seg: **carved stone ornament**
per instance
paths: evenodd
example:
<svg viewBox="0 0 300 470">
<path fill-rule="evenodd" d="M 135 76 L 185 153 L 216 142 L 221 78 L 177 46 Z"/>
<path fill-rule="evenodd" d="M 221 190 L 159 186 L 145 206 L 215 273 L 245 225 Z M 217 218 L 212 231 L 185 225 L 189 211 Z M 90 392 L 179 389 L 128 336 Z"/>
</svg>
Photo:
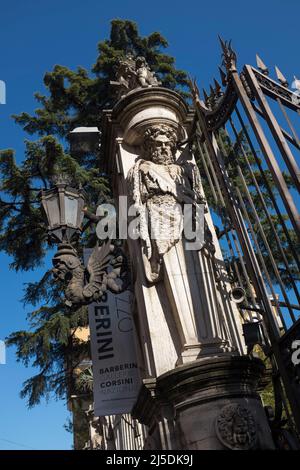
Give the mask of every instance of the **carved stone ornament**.
<svg viewBox="0 0 300 470">
<path fill-rule="evenodd" d="M 134 58 L 131 54 L 127 54 L 126 59 L 120 59 L 116 68 L 116 80 L 109 83 L 115 88 L 118 99 L 125 95 L 130 91 L 140 87 L 146 88 L 144 87 L 158 86 L 162 83 L 158 81 L 154 74 L 150 69 L 144 57 L 140 57 Z"/>
<path fill-rule="evenodd" d="M 250 410 L 237 404 L 231 404 L 224 407 L 216 420 L 216 430 L 217 436 L 221 443 L 226 447 L 233 450 L 247 450 L 252 448 L 255 446 L 257 439 L 257 433 L 255 420 Z"/>
<path fill-rule="evenodd" d="M 116 293 L 120 293 L 128 287 L 129 283 L 127 265 L 126 259 L 121 249 L 111 244 L 110 239 L 102 245 L 95 247 L 90 257 L 86 269 L 79 257 L 77 252 L 70 244 L 61 244 L 53 259 L 54 268 L 52 270 L 54 277 L 63 281 L 66 283 L 65 293 L 66 305 L 70 306 L 75 305 L 82 305 L 101 300 L 104 293 L 108 290 Z"/>
<path fill-rule="evenodd" d="M 161 124 L 149 127 L 144 133 L 143 158 L 138 160 L 134 167 L 129 171 L 127 179 L 129 187 L 129 193 L 139 216 L 139 227 L 142 244 L 144 264 L 147 279 L 151 282 L 156 282 L 161 279 L 161 266 L 163 257 L 181 238 L 183 227 L 183 204 L 189 204 L 193 206 L 204 201 L 200 180 L 200 175 L 196 165 L 185 160 L 181 162 L 176 161 L 176 150 L 177 134 L 173 127 Z"/>
</svg>

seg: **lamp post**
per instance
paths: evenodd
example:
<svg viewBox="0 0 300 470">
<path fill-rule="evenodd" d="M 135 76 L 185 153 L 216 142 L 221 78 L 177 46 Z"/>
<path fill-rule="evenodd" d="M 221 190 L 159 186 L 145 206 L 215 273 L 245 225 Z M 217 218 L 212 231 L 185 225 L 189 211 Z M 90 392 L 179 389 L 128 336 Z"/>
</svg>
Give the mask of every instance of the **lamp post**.
<svg viewBox="0 0 300 470">
<path fill-rule="evenodd" d="M 48 238 L 58 244 L 58 250 L 53 259 L 53 273 L 55 278 L 65 281 L 66 285 L 65 292 L 66 303 L 69 307 L 89 304 L 95 301 L 100 301 L 104 293 L 109 290 L 115 293 L 120 293 L 128 287 L 129 282 L 126 258 L 120 247 L 116 247 L 109 238 L 100 245 L 97 243 L 93 250 L 86 267 L 74 246 L 74 242 L 78 240 L 83 230 L 82 225 L 85 214 L 89 218 L 88 212 L 84 211 L 85 201 L 85 194 L 82 188 L 73 188 L 72 183 L 72 178 L 65 174 L 61 174 L 52 179 L 54 184 L 51 189 L 41 193 L 41 201 L 48 223 Z M 95 222 L 95 216 L 90 216 L 91 220 Z"/>
</svg>

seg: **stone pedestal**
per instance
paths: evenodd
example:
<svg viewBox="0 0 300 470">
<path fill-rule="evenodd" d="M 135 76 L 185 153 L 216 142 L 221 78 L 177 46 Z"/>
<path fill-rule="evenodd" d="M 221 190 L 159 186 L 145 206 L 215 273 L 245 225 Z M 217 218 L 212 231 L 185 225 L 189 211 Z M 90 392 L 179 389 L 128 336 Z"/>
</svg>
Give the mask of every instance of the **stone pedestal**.
<svg viewBox="0 0 300 470">
<path fill-rule="evenodd" d="M 264 410 L 257 389 L 258 383 L 264 371 L 264 364 L 258 359 L 250 359 L 246 357 L 225 356 L 220 358 L 203 359 L 177 368 L 154 379 L 145 379 L 138 399 L 132 414 L 149 428 L 149 435 L 144 448 L 170 450 L 226 450 L 274 449 L 272 438 Z"/>
</svg>

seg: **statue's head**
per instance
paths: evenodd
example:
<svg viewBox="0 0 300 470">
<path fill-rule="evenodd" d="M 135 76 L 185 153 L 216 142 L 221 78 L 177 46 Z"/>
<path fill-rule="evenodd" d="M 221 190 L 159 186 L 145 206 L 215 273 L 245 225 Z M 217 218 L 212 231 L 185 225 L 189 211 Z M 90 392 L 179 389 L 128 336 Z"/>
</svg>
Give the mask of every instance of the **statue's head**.
<svg viewBox="0 0 300 470">
<path fill-rule="evenodd" d="M 176 159 L 176 149 L 177 135 L 175 130 L 171 126 L 165 125 L 153 125 L 145 131 L 144 138 L 144 145 L 145 159 L 150 160 L 154 163 L 159 164 L 167 164 L 174 163 Z"/>
<path fill-rule="evenodd" d="M 147 65 L 146 59 L 142 56 L 140 56 L 136 58 L 136 66 L 137 68 L 146 67 Z"/>
</svg>

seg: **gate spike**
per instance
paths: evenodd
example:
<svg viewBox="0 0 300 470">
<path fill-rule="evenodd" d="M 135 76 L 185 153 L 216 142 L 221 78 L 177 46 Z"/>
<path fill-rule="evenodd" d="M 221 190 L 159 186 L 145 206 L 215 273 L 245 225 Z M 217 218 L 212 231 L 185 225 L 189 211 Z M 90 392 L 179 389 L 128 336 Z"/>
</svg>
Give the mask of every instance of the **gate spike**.
<svg viewBox="0 0 300 470">
<path fill-rule="evenodd" d="M 189 74 L 188 81 L 188 85 L 192 94 L 193 98 L 200 98 L 200 94 L 199 89 L 197 85 L 196 78 L 192 78 Z"/>
<path fill-rule="evenodd" d="M 219 71 L 222 85 L 225 86 L 227 85 L 227 76 L 223 69 L 220 67 L 219 66 Z"/>
<path fill-rule="evenodd" d="M 280 70 L 276 65 L 275 67 L 276 74 L 278 81 L 283 85 L 281 86 L 288 87 L 288 82 Z"/>
<path fill-rule="evenodd" d="M 205 104 L 208 105 L 209 103 L 209 98 L 207 94 L 205 89 L 203 89 L 203 93 Z"/>
<path fill-rule="evenodd" d="M 215 78 L 214 80 L 215 87 L 215 91 L 218 97 L 219 95 L 220 97 L 221 92 L 222 94 L 222 89 L 220 84 L 219 83 Z"/>
<path fill-rule="evenodd" d="M 258 55 L 257 53 L 256 55 L 256 60 L 257 66 L 262 73 L 266 75 L 270 74 L 268 69 L 264 63 Z"/>
<path fill-rule="evenodd" d="M 218 38 L 221 45 L 223 51 L 225 51 L 227 46 L 226 47 L 226 42 L 222 39 L 220 35 L 218 35 Z"/>
<path fill-rule="evenodd" d="M 211 107 L 212 109 L 216 103 L 216 94 L 215 90 L 211 84 L 210 86 L 210 90 L 209 103 Z"/>
</svg>

